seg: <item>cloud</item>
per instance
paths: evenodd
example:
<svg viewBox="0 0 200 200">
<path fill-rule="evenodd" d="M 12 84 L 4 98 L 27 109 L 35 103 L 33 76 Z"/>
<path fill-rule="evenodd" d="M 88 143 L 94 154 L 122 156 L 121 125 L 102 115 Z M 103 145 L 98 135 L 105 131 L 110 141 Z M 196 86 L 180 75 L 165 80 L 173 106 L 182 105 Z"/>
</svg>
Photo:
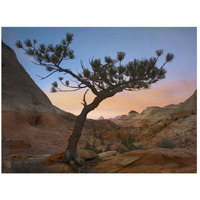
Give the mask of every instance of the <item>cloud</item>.
<svg viewBox="0 0 200 200">
<path fill-rule="evenodd" d="M 162 107 L 171 104 L 177 104 L 184 101 L 191 96 L 196 88 L 196 82 L 191 80 L 191 81 L 182 80 L 180 81 L 168 82 L 164 80 L 157 84 L 149 90 L 143 90 L 135 92 L 125 92 L 116 94 L 115 96 L 104 100 L 97 108 L 88 115 L 89 118 L 98 118 L 102 116 L 106 118 L 114 117 L 119 115 L 126 114 L 131 110 L 134 110 L 138 112 L 142 112 L 145 109 L 150 106 L 158 106 Z M 71 112 L 77 115 L 80 113 L 83 107 L 81 103 L 83 97 L 84 91 L 77 91 L 79 92 L 55 93 L 45 92 L 53 104 L 62 109 L 68 112 Z M 94 96 L 90 91 L 86 96 L 88 104 L 93 100 Z"/>
</svg>

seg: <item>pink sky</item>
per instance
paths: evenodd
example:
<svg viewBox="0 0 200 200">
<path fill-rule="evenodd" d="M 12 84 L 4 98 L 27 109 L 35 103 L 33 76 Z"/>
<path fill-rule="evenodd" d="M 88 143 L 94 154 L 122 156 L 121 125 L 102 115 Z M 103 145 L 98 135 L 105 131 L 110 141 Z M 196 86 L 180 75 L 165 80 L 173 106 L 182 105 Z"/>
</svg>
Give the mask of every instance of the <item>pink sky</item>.
<svg viewBox="0 0 200 200">
<path fill-rule="evenodd" d="M 127 91 L 117 94 L 113 97 L 107 99 L 102 102 L 95 110 L 88 114 L 88 118 L 98 119 L 101 115 L 105 118 L 110 118 L 121 115 L 126 114 L 131 110 L 134 110 L 138 112 L 141 112 L 148 107 L 153 106 L 158 106 L 162 107 L 171 104 L 177 104 L 184 101 L 193 94 L 196 88 L 196 81 L 186 81 L 184 80 L 180 81 L 168 82 L 164 80 L 158 83 L 148 90 L 143 90 L 135 92 L 127 92 Z M 83 106 L 81 104 L 84 92 L 84 91 L 65 93 L 50 93 L 49 89 L 45 91 L 47 95 L 50 99 L 53 104 L 63 110 L 78 115 L 81 111 Z M 88 103 L 90 103 L 94 97 L 92 93 L 89 91 L 86 97 Z"/>
<path fill-rule="evenodd" d="M 172 52 L 175 56 L 173 61 L 165 66 L 167 71 L 166 79 L 154 84 L 150 90 L 135 92 L 124 92 L 102 102 L 98 108 L 97 108 L 88 115 L 89 118 L 98 118 L 102 116 L 106 118 L 114 117 L 118 115 L 127 114 L 131 110 L 135 110 L 139 112 L 143 111 L 146 107 L 153 106 L 163 106 L 171 104 L 177 104 L 187 99 L 193 93 L 196 88 L 197 60 L 197 27 L 59 27 L 2 27 L 2 40 L 16 51 L 19 61 L 34 81 L 49 97 L 53 104 L 66 111 L 71 112 L 77 115 L 81 112 L 82 106 L 81 102 L 83 97 L 84 91 L 68 93 L 57 93 L 53 94 L 49 92 L 52 82 L 58 80 L 59 75 L 69 80 L 73 77 L 57 73 L 41 81 L 37 75 L 45 77 L 48 74 L 44 67 L 39 67 L 32 63 L 30 58 L 18 49 L 16 49 L 15 44 L 17 40 L 23 41 L 27 39 L 37 39 L 39 43 L 50 44 L 57 44 L 62 40 L 66 33 L 74 33 L 74 40 L 71 47 L 75 52 L 75 59 L 62 63 L 63 68 L 70 68 L 74 73 L 81 71 L 80 59 L 82 60 L 85 66 L 90 68 L 89 61 L 93 58 L 99 58 L 103 60 L 104 56 L 111 56 L 111 58 L 116 58 L 116 53 L 120 51 L 126 52 L 126 56 L 122 64 L 126 64 L 135 58 L 140 59 L 145 58 L 149 58 L 156 55 L 155 51 L 159 49 L 164 49 L 164 54 L 158 63 L 158 68 L 165 60 L 165 55 Z M 87 93 L 87 102 L 91 102 L 93 97 L 91 93 Z"/>
</svg>

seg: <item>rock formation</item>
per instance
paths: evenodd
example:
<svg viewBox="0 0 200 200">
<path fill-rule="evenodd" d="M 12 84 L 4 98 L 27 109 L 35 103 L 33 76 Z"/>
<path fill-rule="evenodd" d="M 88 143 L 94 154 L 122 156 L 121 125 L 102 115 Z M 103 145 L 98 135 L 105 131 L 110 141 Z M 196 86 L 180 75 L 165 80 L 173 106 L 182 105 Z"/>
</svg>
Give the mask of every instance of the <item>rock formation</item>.
<svg viewBox="0 0 200 200">
<path fill-rule="evenodd" d="M 76 117 L 69 113 L 59 114 L 59 109 L 52 105 L 48 98 L 34 82 L 27 73 L 18 61 L 15 52 L 9 47 L 2 42 L 2 136 L 3 154 L 3 158 L 14 153 L 25 153 L 37 154 L 46 153 L 46 154 L 55 152 L 56 150 L 60 150 L 66 146 L 66 137 L 70 132 L 71 122 L 70 122 L 64 118 L 71 118 Z"/>
<path fill-rule="evenodd" d="M 139 113 L 133 110 L 132 110 L 128 113 L 128 117 L 132 118 L 133 117 L 137 116 Z"/>
<path fill-rule="evenodd" d="M 77 116 L 61 110 L 53 105 L 41 89 L 37 86 L 18 61 L 15 52 L 9 47 L 6 44 L 2 43 L 2 144 L 3 160 L 10 158 L 20 158 L 28 156 L 41 156 L 54 154 L 65 149 L 67 145 L 68 139 L 72 131 Z M 113 129 L 116 129 L 117 125 L 108 120 L 102 120 L 98 121 L 92 120 L 87 120 L 82 136 L 79 143 L 79 148 L 83 148 L 89 137 L 94 138 L 93 134 Z"/>
<path fill-rule="evenodd" d="M 75 115 L 63 111 L 53 105 L 48 98 L 34 82 L 19 63 L 13 50 L 3 43 L 2 46 L 2 148 L 3 172 L 24 172 L 32 170 L 43 172 L 46 167 L 45 172 L 60 173 L 85 172 L 104 172 L 108 173 L 115 172 L 123 173 L 140 172 L 196 172 L 197 123 L 196 119 L 197 115 L 197 95 L 195 90 L 193 95 L 184 102 L 177 105 L 169 105 L 162 108 L 158 107 L 150 107 L 146 109 L 140 114 L 133 110 L 129 112 L 129 115 L 123 115 L 111 120 L 87 120 L 79 143 L 78 149 L 80 153 L 83 166 L 78 168 L 72 163 L 68 165 L 61 163 L 63 154 L 76 119 Z M 21 162 L 21 166 L 25 166 L 23 160 L 29 163 L 29 167 L 35 164 L 34 159 L 38 160 L 42 160 L 42 167 L 20 169 L 12 167 L 12 161 Z"/>
</svg>

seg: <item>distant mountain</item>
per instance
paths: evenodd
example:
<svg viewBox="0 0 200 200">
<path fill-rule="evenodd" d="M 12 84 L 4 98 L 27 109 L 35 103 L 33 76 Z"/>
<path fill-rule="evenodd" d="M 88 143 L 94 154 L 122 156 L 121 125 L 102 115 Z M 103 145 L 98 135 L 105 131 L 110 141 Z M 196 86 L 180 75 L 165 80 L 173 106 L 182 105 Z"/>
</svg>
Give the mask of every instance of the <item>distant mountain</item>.
<svg viewBox="0 0 200 200">
<path fill-rule="evenodd" d="M 104 120 L 104 118 L 105 117 L 101 116 L 97 119 L 100 120 Z"/>
<path fill-rule="evenodd" d="M 193 95 L 183 102 L 176 105 L 173 104 L 165 106 L 166 107 L 160 107 L 156 106 L 148 107 L 143 111 L 139 115 L 138 113 L 134 111 L 130 111 L 128 116 L 125 118 L 124 117 L 124 115 L 116 117 L 118 119 L 149 119 L 149 118 L 153 119 L 160 119 L 169 117 L 170 119 L 172 116 L 181 115 L 181 114 L 184 115 L 196 114 L 197 112 L 197 89 L 193 94 Z"/>
</svg>

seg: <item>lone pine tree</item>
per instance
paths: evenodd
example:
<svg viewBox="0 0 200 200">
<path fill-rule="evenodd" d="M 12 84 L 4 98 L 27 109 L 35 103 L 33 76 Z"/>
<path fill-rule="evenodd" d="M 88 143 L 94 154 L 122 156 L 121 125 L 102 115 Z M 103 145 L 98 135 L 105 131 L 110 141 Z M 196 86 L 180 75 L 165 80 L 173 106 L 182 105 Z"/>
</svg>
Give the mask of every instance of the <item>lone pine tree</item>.
<svg viewBox="0 0 200 200">
<path fill-rule="evenodd" d="M 63 161 L 68 162 L 72 160 L 76 163 L 80 165 L 80 157 L 77 151 L 77 145 L 88 113 L 95 109 L 102 101 L 120 92 L 127 91 L 135 91 L 143 89 L 149 89 L 152 84 L 165 78 L 166 72 L 164 68 L 165 64 L 173 60 L 174 55 L 170 53 L 166 54 L 165 62 L 159 67 L 157 67 L 157 62 L 159 58 L 163 53 L 163 50 L 156 50 L 156 56 L 148 59 L 134 59 L 126 64 L 121 64 L 126 54 L 123 52 L 118 52 L 116 58 L 114 59 L 106 55 L 103 62 L 99 59 L 92 59 L 89 63 L 91 67 L 86 68 L 81 61 L 82 72 L 76 73 L 68 66 L 64 67 L 63 62 L 74 58 L 74 51 L 69 47 L 73 40 L 73 34 L 67 33 L 66 38 L 62 40 L 60 44 L 56 45 L 49 44 L 48 47 L 44 44 L 37 45 L 37 41 L 28 39 L 24 41 L 23 45 L 21 41 L 16 41 L 16 46 L 24 50 L 26 54 L 33 58 L 33 62 L 37 65 L 44 66 L 49 73 L 46 77 L 42 77 L 40 78 L 45 79 L 57 72 L 69 75 L 72 77 L 75 84 L 71 84 L 69 80 L 65 80 L 62 76 L 57 79 L 59 80 L 52 83 L 51 92 L 64 92 L 75 91 L 83 89 L 86 89 L 83 98 L 83 108 L 81 112 L 77 117 L 71 136 L 70 136 Z M 92 102 L 88 104 L 86 100 L 86 95 L 89 89 L 95 96 Z M 60 84 L 68 88 L 64 90 L 60 88 Z"/>
</svg>

